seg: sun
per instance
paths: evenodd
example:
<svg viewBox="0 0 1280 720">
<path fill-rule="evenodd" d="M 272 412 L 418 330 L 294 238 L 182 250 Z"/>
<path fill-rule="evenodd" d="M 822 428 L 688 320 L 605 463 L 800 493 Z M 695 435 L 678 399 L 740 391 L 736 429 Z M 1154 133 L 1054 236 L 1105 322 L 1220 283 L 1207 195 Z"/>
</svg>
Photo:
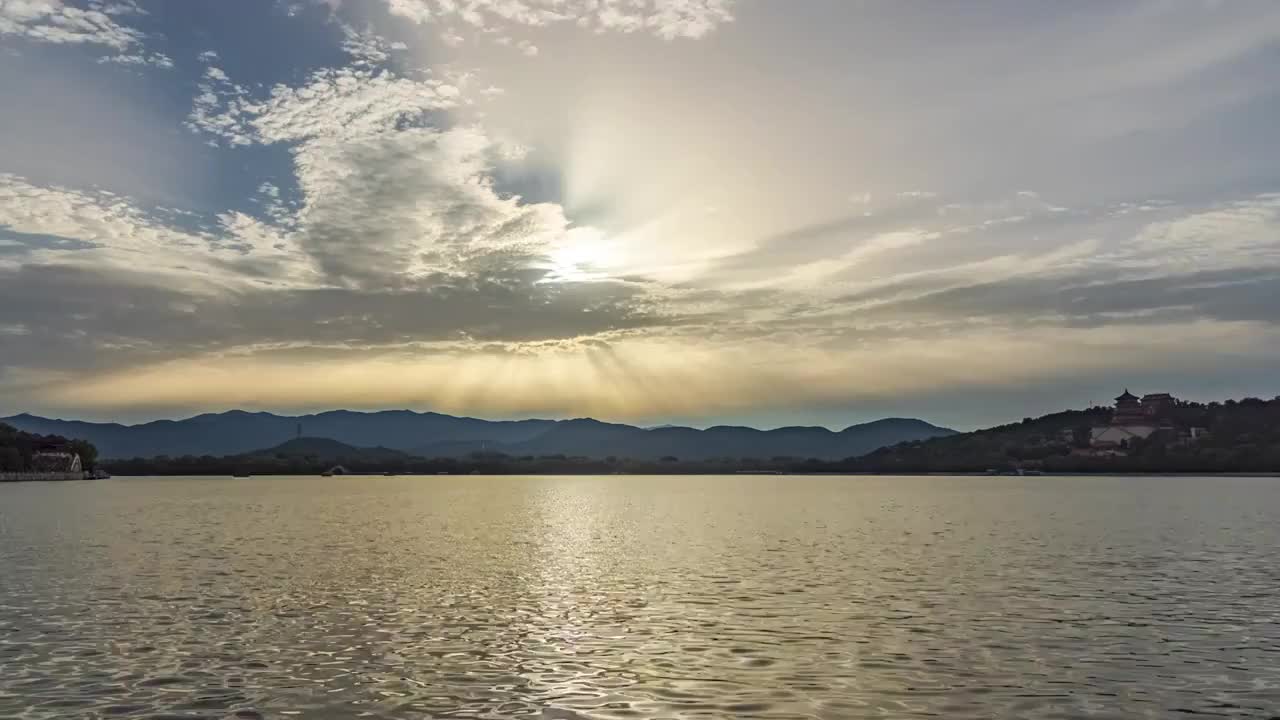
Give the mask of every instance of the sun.
<svg viewBox="0 0 1280 720">
<path fill-rule="evenodd" d="M 577 282 L 602 279 L 608 277 L 618 269 L 619 257 L 615 243 L 606 238 L 602 232 L 593 228 L 573 228 L 552 249 L 548 255 L 551 273 L 549 280 L 565 282 Z"/>
</svg>

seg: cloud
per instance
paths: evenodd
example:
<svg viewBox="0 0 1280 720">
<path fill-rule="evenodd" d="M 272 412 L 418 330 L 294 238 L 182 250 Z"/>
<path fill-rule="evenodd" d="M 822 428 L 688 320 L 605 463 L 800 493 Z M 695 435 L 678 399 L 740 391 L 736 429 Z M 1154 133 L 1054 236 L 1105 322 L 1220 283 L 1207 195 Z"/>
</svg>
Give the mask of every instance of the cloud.
<svg viewBox="0 0 1280 720">
<path fill-rule="evenodd" d="M 995 257 L 923 271 L 901 272 L 884 281 L 870 283 L 834 302 L 869 320 L 895 319 L 912 323 L 980 323 L 1019 328 L 1029 323 L 1094 327 L 1117 322 L 1154 323 L 1211 320 L 1280 323 L 1280 314 L 1268 299 L 1280 291 L 1280 203 L 1272 194 L 1205 207 L 1152 206 L 1136 216 L 1123 209 L 1108 209 L 1082 217 L 1045 216 L 1065 225 L 1069 238 L 1081 230 L 1101 236 L 1069 243 L 1044 252 Z M 1052 226 L 1041 224 L 1036 229 L 1046 233 Z M 1121 221 L 1122 233 L 1112 226 Z"/>
<path fill-rule="evenodd" d="M 21 368 L 43 356 L 64 358 L 48 366 L 101 367 L 285 347 L 348 347 L 386 353 L 421 343 L 460 342 L 528 343 L 614 333 L 678 322 L 660 311 L 642 284 L 573 272 L 573 266 L 555 262 L 559 249 L 594 239 L 589 229 L 573 227 L 557 204 L 527 202 L 495 191 L 489 170 L 503 149 L 477 127 L 436 127 L 460 94 L 455 86 L 433 76 L 413 80 L 382 69 L 348 67 L 315 71 L 298 86 L 277 85 L 259 97 L 215 66 L 207 66 L 189 121 L 192 128 L 230 146 L 283 145 L 293 157 L 296 191 L 284 192 L 273 182 L 258 185 L 255 214 L 231 209 L 208 216 L 139 206 L 134 200 L 109 193 L 39 185 L 19 176 L 0 175 L 0 230 L 15 245 L 0 256 L 0 324 L 37 324 L 42 330 L 6 351 L 6 361 Z"/>
<path fill-rule="evenodd" d="M 1231 268 L 1252 268 L 1261 265 L 1280 265 L 1280 195 L 1268 194 L 1149 224 L 1112 259 L 1127 266 L 1173 268 L 1183 271 Z"/>
<path fill-rule="evenodd" d="M 440 80 L 412 80 L 384 71 L 345 69 L 317 71 L 303 88 L 276 86 L 262 102 L 246 98 L 241 88 L 219 80 L 229 91 L 221 100 L 220 111 L 209 112 L 213 103 L 198 99 L 190 124 L 236 145 L 285 143 L 291 145 L 302 202 L 292 222 L 299 239 L 335 283 L 407 282 L 441 273 L 466 273 L 482 269 L 527 267 L 545 249 L 569 232 L 568 223 L 557 205 L 526 205 L 517 198 L 499 198 L 486 173 L 495 146 L 478 128 L 436 129 L 430 125 L 433 113 L 456 105 L 458 89 Z"/>
<path fill-rule="evenodd" d="M 916 228 L 875 233 L 867 239 L 851 243 L 848 250 L 834 256 L 793 265 L 783 272 L 773 272 L 765 279 L 747 283 L 748 286 L 778 287 L 783 286 L 806 289 L 822 284 L 827 284 L 848 276 L 867 260 L 902 249 L 915 247 L 942 236 L 940 232 L 929 232 Z"/>
<path fill-rule="evenodd" d="M 344 287 L 406 287 L 450 277 L 503 276 L 529 293 L 532 282 L 602 277 L 597 273 L 577 272 L 562 261 L 572 248 L 595 242 L 599 234 L 572 226 L 559 204 L 530 202 L 497 192 L 491 173 L 494 163 L 512 159 L 508 143 L 496 142 L 477 126 L 439 127 L 447 121 L 443 113 L 458 106 L 467 78 L 427 75 L 420 80 L 401 76 L 388 69 L 348 68 L 318 70 L 300 87 L 277 85 L 259 100 L 211 66 L 189 119 L 190 126 L 234 146 L 284 144 L 291 149 L 300 198 L 295 212 L 283 215 L 277 204 L 277 223 L 287 227 L 332 284 Z"/>
<path fill-rule="evenodd" d="M 974 259 L 990 259 L 985 245 L 995 233 L 1025 234 L 1028 229 L 1075 222 L 1078 216 L 1061 216 L 1061 208 L 1020 194 L 979 201 L 941 197 L 936 192 L 900 192 L 891 200 L 873 203 L 870 194 L 858 197 L 858 208 L 833 218 L 796 227 L 757 240 L 753 247 L 720 258 L 714 263 L 704 279 L 714 283 L 727 283 L 738 287 L 821 282 L 834 292 L 840 285 L 867 280 L 866 264 L 878 264 L 878 273 L 902 274 L 901 261 L 914 262 L 913 270 L 957 261 L 957 256 L 974 255 Z M 1008 253 L 1008 243 L 992 243 Z M 915 249 L 919 249 L 915 256 L 905 251 Z M 778 272 L 780 265 L 789 271 Z"/>
<path fill-rule="evenodd" d="M 680 37 L 687 38 L 699 38 L 709 33 L 719 25 L 733 19 L 731 12 L 732 0 L 654 0 L 652 7 L 653 13 L 645 18 L 645 25 L 661 36 L 668 40 Z"/>
<path fill-rule="evenodd" d="M 1207 271 L 1142 279 L 1107 278 L 1094 274 L 1059 277 L 1021 277 L 950 288 L 901 302 L 890 302 L 866 313 L 878 317 L 912 318 L 927 317 L 969 322 L 980 320 L 1009 327 L 1019 327 L 1031 323 L 1077 326 L 1101 326 L 1125 322 L 1133 324 L 1185 322 L 1206 320 L 1243 321 L 1280 324 L 1280 318 L 1269 299 L 1280 293 L 1280 265 L 1253 270 Z"/>
<path fill-rule="evenodd" d="M 263 144 L 290 142 L 328 142 L 332 144 L 395 130 L 403 124 L 422 126 L 430 112 L 449 109 L 456 105 L 454 89 L 442 80 L 412 80 L 384 70 L 346 67 L 316 71 L 300 88 L 277 84 L 266 99 L 258 101 L 248 99 L 245 87 L 230 83 L 218 68 L 209 68 L 189 121 L 193 128 L 221 138 L 235 145 L 254 143 Z"/>
<path fill-rule="evenodd" d="M 1070 373 L 1081 375 L 1113 373 L 1151 375 L 1154 366 L 1164 372 L 1253 362 L 1280 348 L 1280 332 L 1245 322 L 1033 329 L 1014 332 L 978 328 L 927 338 L 899 338 L 838 349 L 788 345 L 776 339 L 691 344 L 678 338 L 614 337 L 605 342 L 550 342 L 494 348 L 472 343 L 381 349 L 333 347 L 321 353 L 286 347 L 130 365 L 85 376 L 73 384 L 50 382 L 37 388 L 54 407 L 137 408 L 168 412 L 207 407 L 298 408 L 413 406 L 448 412 L 503 416 L 587 414 L 624 420 L 674 416 L 703 417 L 793 407 L 840 406 L 873 403 L 897 405 L 937 392 L 962 394 L 974 400 L 1005 388 L 1034 386 Z M 1143 334 L 1144 343 L 1133 343 L 1134 332 Z"/>
<path fill-rule="evenodd" d="M 345 181 L 309 199 L 302 212 L 282 224 L 233 211 L 218 214 L 210 227 L 192 226 L 194 218 L 157 209 L 146 211 L 115 195 L 36 186 L 20 178 L 0 175 L 0 325 L 36 328 L 20 337 L 0 338 L 0 351 L 7 366 L 68 370 L 99 369 L 228 353 L 252 354 L 277 347 L 362 349 L 374 353 L 396 352 L 422 343 L 526 343 L 612 333 L 679 322 L 660 311 L 641 285 L 605 279 L 547 283 L 553 270 L 539 266 L 544 234 L 551 242 L 564 230 L 564 218 L 551 206 L 521 207 L 515 200 L 498 198 L 468 175 L 428 175 L 430 167 L 467 165 L 466 154 L 483 147 L 483 138 L 424 129 L 389 137 L 378 154 L 359 144 L 351 149 L 350 167 L 342 156 L 325 160 L 335 174 L 360 174 L 368 189 Z M 379 181 L 397 183 L 401 173 L 417 183 L 406 187 L 403 208 L 384 202 L 377 190 Z M 403 152 L 415 158 L 387 177 L 376 170 Z M 261 196 L 274 203 L 279 189 L 265 184 Z M 417 192 L 432 200 L 431 205 L 411 202 Z M 18 262 L 5 262 L 12 249 Z"/>
<path fill-rule="evenodd" d="M 150 276 L 152 282 L 208 292 L 215 288 L 241 287 L 263 282 L 280 285 L 303 283 L 310 272 L 309 261 L 300 255 L 290 236 L 233 212 L 214 217 L 212 229 L 181 227 L 180 216 L 159 209 L 149 212 L 122 197 L 104 191 L 88 192 L 58 187 L 42 187 L 14 175 L 0 174 L 0 232 L 18 233 L 31 238 L 46 238 L 41 244 L 24 243 L 23 264 L 74 266 L 109 271 L 125 271 L 137 277 Z"/>
<path fill-rule="evenodd" d="M 344 37 L 342 44 L 342 49 L 353 58 L 353 66 L 360 67 L 375 67 L 384 65 L 392 58 L 392 53 L 406 49 L 403 43 L 390 41 L 369 29 L 360 31 L 346 24 L 341 24 Z"/>
<path fill-rule="evenodd" d="M 97 62 L 101 64 L 108 63 L 129 66 L 148 66 L 163 69 L 174 69 L 173 60 L 163 53 L 135 53 L 133 54 L 120 54 L 100 57 Z"/>
<path fill-rule="evenodd" d="M 385 0 L 389 11 L 393 14 L 419 24 L 435 22 L 459 22 L 478 28 L 489 28 L 502 25 L 540 27 L 558 24 L 570 24 L 600 32 L 630 32 L 647 31 L 668 40 L 703 37 L 725 23 L 732 21 L 734 0 L 474 0 L 464 3 L 453 0 Z"/>
<path fill-rule="evenodd" d="M 87 8 L 76 7 L 61 0 L 0 0 L 0 35 L 17 35 L 34 41 L 61 44 L 91 44 L 107 46 L 118 51 L 123 51 L 142 43 L 144 36 L 140 31 L 119 24 L 116 18 L 141 13 L 140 9 L 132 2 L 89 2 Z"/>
<path fill-rule="evenodd" d="M 1070 14 L 1049 6 L 1018 14 L 1014 29 L 991 13 L 942 9 L 933 24 L 894 4 L 741 5 L 705 0 L 386 0 L 375 11 L 331 2 L 334 13 L 268 10 L 272 22 L 299 31 L 286 52 L 263 52 L 253 34 L 198 39 L 192 66 L 144 44 L 132 5 L 0 0 L 0 33 L 98 49 L 105 65 L 177 67 L 166 77 L 95 71 L 111 100 L 134 90 L 165 124 L 183 106 L 193 162 L 172 194 L 149 194 L 120 180 L 173 153 L 147 153 L 172 127 L 149 127 L 97 177 L 64 172 L 81 153 L 48 149 L 91 135 L 117 146 L 128 121 L 97 134 L 107 103 L 76 87 L 48 113 L 87 118 L 71 131 L 9 131 L 39 153 L 0 180 L 0 394 L 54 398 L 62 381 L 106 406 L 421 404 L 460 412 L 686 416 L 802 404 L 845 403 L 1167 369 L 1244 357 L 1261 365 L 1279 348 L 1280 211 L 1260 130 L 1237 141 L 1237 125 L 1184 129 L 1207 109 L 1235 108 L 1268 128 L 1275 75 L 1263 72 L 1272 18 L 1142 3 Z M 1172 193 L 1161 169 L 1177 162 L 1183 176 L 1204 175 L 1198 192 Z M 737 23 L 732 42 L 657 44 L 726 30 Z M 163 29 L 176 15 L 160 12 L 143 27 Z M 1161 157 L 1147 163 L 1133 147 L 1157 148 Z M 38 98 L 48 83 L 29 82 L 26 97 Z M 422 40 L 418 55 L 391 39 Z M 933 98 L 935 112 L 918 113 L 919 97 Z M 989 67 L 995 84 L 972 84 Z"/>
<path fill-rule="evenodd" d="M 32 328 L 24 337 L 0 341 L 7 364 L 65 370 L 90 366 L 102 369 L 177 359 L 204 359 L 227 355 L 250 356 L 286 347 L 321 356 L 344 350 L 359 350 L 371 356 L 399 352 L 435 353 L 441 343 L 472 347 L 485 343 L 512 344 L 565 340 L 664 325 L 670 321 L 644 304 L 637 291 L 610 283 L 577 283 L 567 286 L 525 282 L 505 274 L 479 274 L 468 278 L 442 277 L 416 287 L 373 291 L 323 287 L 310 288 L 247 284 L 234 288 L 156 283 L 154 275 L 140 270 L 28 263 L 19 268 L 0 269 L 0 324 Z M 275 274 L 264 270 L 262 277 L 270 281 Z"/>
</svg>

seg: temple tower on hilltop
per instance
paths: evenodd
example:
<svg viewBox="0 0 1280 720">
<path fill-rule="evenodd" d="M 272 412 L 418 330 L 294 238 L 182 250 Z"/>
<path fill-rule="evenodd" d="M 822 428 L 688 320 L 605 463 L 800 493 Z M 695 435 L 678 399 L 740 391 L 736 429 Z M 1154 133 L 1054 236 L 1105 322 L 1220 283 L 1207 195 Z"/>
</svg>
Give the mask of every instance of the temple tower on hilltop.
<svg viewBox="0 0 1280 720">
<path fill-rule="evenodd" d="M 1139 398 L 1131 393 L 1126 389 L 1123 394 L 1115 399 L 1116 403 L 1111 422 L 1113 426 L 1143 425 L 1149 419 Z"/>
</svg>

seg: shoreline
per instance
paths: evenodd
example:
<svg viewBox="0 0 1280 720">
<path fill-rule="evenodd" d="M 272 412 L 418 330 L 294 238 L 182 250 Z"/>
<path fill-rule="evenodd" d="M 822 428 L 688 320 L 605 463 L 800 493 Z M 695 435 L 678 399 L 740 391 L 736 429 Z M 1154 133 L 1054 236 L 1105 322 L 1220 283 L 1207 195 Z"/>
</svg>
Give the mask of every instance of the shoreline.
<svg viewBox="0 0 1280 720">
<path fill-rule="evenodd" d="M 372 471 L 368 472 L 353 472 L 325 477 L 352 478 L 397 477 L 427 478 L 432 477 L 505 477 L 527 476 L 572 477 L 758 477 L 766 476 L 791 477 L 969 477 L 1034 479 L 1088 477 L 1201 477 L 1208 478 L 1225 477 L 1269 477 L 1280 478 L 1280 471 L 1266 472 L 1204 472 L 1188 471 L 1166 472 L 1095 472 L 1047 473 L 1034 475 L 992 474 L 981 472 L 776 472 L 641 472 L 637 473 L 623 472 L 499 472 L 455 473 L 395 473 L 389 476 L 385 472 Z M 323 477 L 317 473 L 254 473 L 247 477 L 237 477 L 223 473 L 113 474 L 114 479 L 137 478 L 222 478 L 245 479 L 279 477 Z M 25 481 L 57 481 L 50 478 L 33 478 Z"/>
</svg>

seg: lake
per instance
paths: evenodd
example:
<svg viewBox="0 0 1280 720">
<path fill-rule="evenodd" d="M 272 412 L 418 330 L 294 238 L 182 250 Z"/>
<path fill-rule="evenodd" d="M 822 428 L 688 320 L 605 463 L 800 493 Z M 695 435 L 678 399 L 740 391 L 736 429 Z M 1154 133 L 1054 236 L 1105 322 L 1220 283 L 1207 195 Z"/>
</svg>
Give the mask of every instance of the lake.
<svg viewBox="0 0 1280 720">
<path fill-rule="evenodd" d="M 1280 718 L 1280 478 L 639 477 L 561 477 L 118 478 L 101 482 L 0 484 L 0 717 L 605 718 L 1060 718 Z"/>
</svg>

